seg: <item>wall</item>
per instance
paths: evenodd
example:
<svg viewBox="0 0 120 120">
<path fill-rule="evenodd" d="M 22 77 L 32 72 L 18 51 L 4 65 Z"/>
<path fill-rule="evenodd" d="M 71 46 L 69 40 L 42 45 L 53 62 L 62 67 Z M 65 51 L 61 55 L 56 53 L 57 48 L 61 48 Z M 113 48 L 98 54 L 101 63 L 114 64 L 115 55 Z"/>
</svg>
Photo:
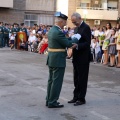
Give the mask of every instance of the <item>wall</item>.
<svg viewBox="0 0 120 120">
<path fill-rule="evenodd" d="M 37 10 L 50 11 L 54 11 L 54 0 L 26 0 L 26 10 Z M 33 1 L 34 1 L 34 2 L 33 3 Z"/>
<path fill-rule="evenodd" d="M 57 0 L 56 5 L 56 11 L 60 11 L 64 14 L 68 16 L 68 1 L 70 0 Z"/>
<path fill-rule="evenodd" d="M 13 8 L 13 0 L 0 0 L 0 7 L 11 8 Z"/>
<path fill-rule="evenodd" d="M 3 23 L 8 23 L 13 24 L 15 22 L 19 23 L 24 22 L 24 13 L 20 11 L 12 10 L 8 9 L 0 8 L 0 21 L 5 22 Z"/>
<path fill-rule="evenodd" d="M 68 26 L 73 27 L 74 26 L 71 22 L 71 16 L 75 11 L 76 13 L 76 0 L 69 0 L 68 5 L 68 9 L 69 7 L 68 12 Z"/>
</svg>

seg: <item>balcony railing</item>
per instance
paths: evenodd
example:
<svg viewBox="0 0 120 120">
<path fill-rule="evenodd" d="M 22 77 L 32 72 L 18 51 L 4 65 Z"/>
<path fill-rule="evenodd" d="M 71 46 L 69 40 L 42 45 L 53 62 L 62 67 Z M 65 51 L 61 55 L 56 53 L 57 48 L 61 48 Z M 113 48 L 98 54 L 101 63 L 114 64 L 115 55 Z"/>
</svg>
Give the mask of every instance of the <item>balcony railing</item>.
<svg viewBox="0 0 120 120">
<path fill-rule="evenodd" d="M 95 7 L 97 8 L 93 7 L 95 8 L 91 7 L 77 7 L 76 10 L 76 12 L 80 13 L 83 19 L 85 17 L 87 19 L 92 19 L 107 20 L 117 20 L 118 16 L 118 10 L 116 9 L 109 9 L 99 8 Z"/>
<path fill-rule="evenodd" d="M 118 11 L 118 9 L 116 8 L 107 8 L 107 9 L 99 7 L 76 7 L 76 9 L 83 9 L 96 10 L 107 10 L 114 11 Z"/>
</svg>

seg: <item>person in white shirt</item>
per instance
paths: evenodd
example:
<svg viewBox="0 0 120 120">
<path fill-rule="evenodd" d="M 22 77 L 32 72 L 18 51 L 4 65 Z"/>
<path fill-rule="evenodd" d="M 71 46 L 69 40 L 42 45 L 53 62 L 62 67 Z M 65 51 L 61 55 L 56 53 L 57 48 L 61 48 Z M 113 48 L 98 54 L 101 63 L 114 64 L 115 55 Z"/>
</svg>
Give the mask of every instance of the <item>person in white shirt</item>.
<svg viewBox="0 0 120 120">
<path fill-rule="evenodd" d="M 10 37 L 10 42 L 11 46 L 10 44 L 12 50 L 14 47 L 15 36 L 13 32 Z"/>
<path fill-rule="evenodd" d="M 34 51 L 34 44 L 37 44 L 37 39 L 35 35 L 31 32 L 29 37 L 28 40 L 28 48 L 31 50 L 29 51 Z"/>
<path fill-rule="evenodd" d="M 100 46 L 97 38 L 95 38 L 94 40 L 93 38 L 92 47 L 95 51 L 95 54 L 94 63 L 98 62 L 98 60 L 99 60 L 101 55 L 99 54 L 101 54 L 100 50 Z"/>
<path fill-rule="evenodd" d="M 102 46 L 104 41 L 105 34 L 102 28 L 100 28 L 99 31 L 98 35 L 99 37 L 98 36 L 100 48 L 101 50 L 101 54 L 103 54 Z"/>
<path fill-rule="evenodd" d="M 102 49 L 104 52 L 104 60 L 103 65 L 107 65 L 108 63 L 108 47 L 105 46 L 107 45 L 105 45 L 108 40 L 110 39 L 111 35 L 112 31 L 111 33 L 111 27 L 112 29 L 111 23 L 107 23 L 106 25 L 107 29 L 105 32 L 105 38 L 103 44 Z"/>
<path fill-rule="evenodd" d="M 99 30 L 97 28 L 94 32 L 94 36 L 97 37 L 98 37 L 99 33 Z"/>
<path fill-rule="evenodd" d="M 100 36 L 104 35 L 104 32 L 102 28 L 100 28 L 99 31 L 98 36 Z"/>
</svg>

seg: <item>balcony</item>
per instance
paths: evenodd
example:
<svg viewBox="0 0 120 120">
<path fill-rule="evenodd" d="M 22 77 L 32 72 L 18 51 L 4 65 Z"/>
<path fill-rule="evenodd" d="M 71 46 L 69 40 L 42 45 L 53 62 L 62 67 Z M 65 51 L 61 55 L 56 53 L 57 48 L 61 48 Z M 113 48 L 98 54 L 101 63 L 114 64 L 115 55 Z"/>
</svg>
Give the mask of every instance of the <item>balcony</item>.
<svg viewBox="0 0 120 120">
<path fill-rule="evenodd" d="M 0 0 L 0 7 L 7 8 L 13 8 L 13 0 Z"/>
<path fill-rule="evenodd" d="M 117 20 L 118 16 L 118 10 L 116 9 L 105 9 L 101 8 L 89 7 L 84 7 L 80 8 L 82 7 L 77 7 L 76 10 L 76 12 L 80 13 L 82 17 L 82 18 L 86 17 L 86 19 L 92 19 L 107 20 Z M 84 12 L 87 11 L 87 13 Z"/>
</svg>

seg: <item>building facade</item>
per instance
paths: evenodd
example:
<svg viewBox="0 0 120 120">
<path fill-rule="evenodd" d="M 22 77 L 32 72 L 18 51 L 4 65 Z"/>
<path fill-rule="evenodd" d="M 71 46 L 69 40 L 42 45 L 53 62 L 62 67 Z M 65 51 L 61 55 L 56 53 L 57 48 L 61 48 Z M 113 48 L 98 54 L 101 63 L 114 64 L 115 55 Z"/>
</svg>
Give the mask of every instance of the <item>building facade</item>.
<svg viewBox="0 0 120 120">
<path fill-rule="evenodd" d="M 19 23 L 24 22 L 26 25 L 31 26 L 35 24 L 39 24 L 41 23 L 49 25 L 53 25 L 54 21 L 54 17 L 53 15 L 56 9 L 56 0 L 4 0 L 4 3 L 3 0 L 0 0 L 0 21 L 2 21 L 8 23 L 17 23 L 15 22 Z"/>
<path fill-rule="evenodd" d="M 0 21 L 11 23 L 17 22 L 18 23 L 24 22 L 26 25 L 31 26 L 35 24 L 39 24 L 41 23 L 49 25 L 53 25 L 54 23 L 54 16 L 53 16 L 55 11 L 60 11 L 65 14 L 68 15 L 68 26 L 73 27 L 73 25 L 71 22 L 71 15 L 73 12 L 77 12 L 81 14 L 83 20 L 91 26 L 101 26 L 106 25 L 107 22 L 111 22 L 113 26 L 116 26 L 117 18 L 120 17 L 120 0 L 4 0 L 0 0 Z"/>
<path fill-rule="evenodd" d="M 74 0 L 69 0 L 69 7 L 68 14 L 69 18 L 68 22 L 68 26 L 74 26 L 71 23 L 70 19 L 71 15 L 73 12 L 77 12 L 81 14 L 83 20 L 92 27 L 93 26 L 104 26 L 109 22 L 111 22 L 112 26 L 116 26 L 117 22 L 118 15 L 119 17 L 120 15 L 120 0 L 76 0 L 72 1 Z"/>
</svg>

